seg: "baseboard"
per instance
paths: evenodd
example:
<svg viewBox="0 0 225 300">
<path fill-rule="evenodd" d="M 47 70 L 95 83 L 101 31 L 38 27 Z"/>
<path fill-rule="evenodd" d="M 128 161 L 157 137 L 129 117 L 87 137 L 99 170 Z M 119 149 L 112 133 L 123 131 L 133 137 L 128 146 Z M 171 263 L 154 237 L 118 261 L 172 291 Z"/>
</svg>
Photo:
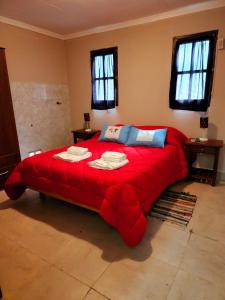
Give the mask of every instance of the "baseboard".
<svg viewBox="0 0 225 300">
<path fill-rule="evenodd" d="M 225 181 L 225 171 L 218 171 L 217 176 L 218 181 L 220 182 L 221 181 Z"/>
</svg>

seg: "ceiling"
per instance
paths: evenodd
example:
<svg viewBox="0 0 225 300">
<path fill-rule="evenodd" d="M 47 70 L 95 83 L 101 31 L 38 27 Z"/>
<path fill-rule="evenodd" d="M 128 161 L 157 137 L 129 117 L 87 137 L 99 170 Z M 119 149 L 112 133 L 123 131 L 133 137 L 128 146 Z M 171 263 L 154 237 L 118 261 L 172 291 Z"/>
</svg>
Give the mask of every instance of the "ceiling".
<svg viewBox="0 0 225 300">
<path fill-rule="evenodd" d="M 101 26 L 105 26 L 127 21 L 131 20 L 163 13 L 184 7 L 205 2 L 205 0 L 0 0 L 0 15 L 4 17 L 18 21 L 63 35 L 73 34 Z M 213 0 L 206 2 L 214 2 Z"/>
</svg>

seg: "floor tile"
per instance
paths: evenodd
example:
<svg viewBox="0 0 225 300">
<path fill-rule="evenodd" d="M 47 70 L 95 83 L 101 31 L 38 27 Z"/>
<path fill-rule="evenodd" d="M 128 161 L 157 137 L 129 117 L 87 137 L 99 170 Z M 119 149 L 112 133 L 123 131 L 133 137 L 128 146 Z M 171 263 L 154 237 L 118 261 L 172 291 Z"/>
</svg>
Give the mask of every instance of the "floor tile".
<svg viewBox="0 0 225 300">
<path fill-rule="evenodd" d="M 91 289 L 88 293 L 84 299 L 85 300 L 108 300 L 111 298 L 108 298 L 102 295 L 95 291 L 96 290 Z"/>
<path fill-rule="evenodd" d="M 176 227 L 172 225 L 168 222 L 163 222 L 162 226 L 157 228 L 157 230 L 153 233 L 151 228 L 155 221 L 154 218 L 150 218 L 147 231 L 144 238 L 146 240 L 148 239 L 151 246 L 151 257 L 158 258 L 163 261 L 176 266 L 180 266 L 179 265 L 183 256 L 184 251 L 187 244 L 188 240 L 190 234 L 188 230 Z"/>
<path fill-rule="evenodd" d="M 157 258 L 167 263 L 171 264 L 175 266 L 179 266 L 190 234 L 188 230 L 179 229 L 175 226 L 171 225 L 171 223 L 166 222 L 150 217 L 149 217 L 146 231 L 143 239 L 140 244 L 135 247 L 131 248 L 126 246 L 121 238 L 116 231 L 111 235 L 110 240 L 110 246 L 108 250 L 108 257 L 112 252 L 114 257 L 110 261 L 120 261 L 124 259 L 129 259 L 135 262 L 144 262 L 151 257 Z M 105 250 L 103 257 L 107 259 L 107 255 Z"/>
<path fill-rule="evenodd" d="M 205 193 L 203 197 L 202 196 L 199 202 L 198 202 L 200 210 L 204 210 L 207 212 L 212 211 L 218 213 L 225 213 L 224 198 L 224 191 L 221 189 L 212 189 Z M 225 185 L 223 189 L 225 190 Z"/>
<path fill-rule="evenodd" d="M 195 214 L 195 218 L 192 219 L 191 225 L 193 232 L 199 235 L 213 239 L 225 244 L 225 212 L 223 212 L 223 209 L 216 208 L 212 208 L 212 203 L 210 209 L 206 202 L 205 204 L 200 204 L 197 208 L 197 210 Z"/>
<path fill-rule="evenodd" d="M 82 281 L 90 286 L 92 286 L 95 282 L 105 270 L 110 263 L 101 258 L 102 250 L 94 245 L 84 240 L 74 239 L 66 244 L 61 249 L 50 261 L 55 265 L 59 266 L 63 270 Z"/>
<path fill-rule="evenodd" d="M 18 243 L 22 246 L 30 249 L 39 256 L 46 259 L 52 256 L 58 248 L 62 246 L 63 243 L 66 239 L 66 235 L 62 233 L 55 228 L 46 223 L 33 218 L 29 216 L 25 215 L 19 211 L 13 208 L 9 208 L 5 210 L 4 216 L 2 213 L 2 210 L 0 210 L 0 227 L 4 228 L 3 234 Z"/>
<path fill-rule="evenodd" d="M 33 192 L 27 192 L 23 199 L 14 202 L 14 201 L 7 200 L 4 202 L 0 203 L 0 226 L 4 227 L 4 233 L 25 247 L 30 249 L 39 256 L 45 259 L 52 259 L 69 241 L 74 242 L 81 240 L 87 241 L 87 244 L 96 244 L 96 248 L 102 245 L 102 241 L 105 240 L 110 239 L 110 235 L 114 230 L 104 222 L 98 214 L 89 211 L 64 202 L 59 200 L 48 198 L 42 203 L 38 197 L 38 194 Z"/>
<path fill-rule="evenodd" d="M 22 295 L 20 291 L 15 294 L 16 298 L 14 299 L 29 300 L 37 300 L 41 299 L 52 300 L 83 300 L 88 291 L 89 287 L 80 282 L 74 278 L 55 268 L 51 266 L 47 266 L 37 273 L 37 274 L 33 281 L 27 285 L 25 290 Z"/>
<path fill-rule="evenodd" d="M 176 268 L 159 260 L 151 258 L 144 262 L 134 262 L 129 259 L 118 262 L 115 262 L 110 265 L 104 273 L 102 277 L 98 280 L 94 287 L 94 289 L 112 299 L 124 300 L 126 299 L 133 300 L 146 299 L 165 300 L 176 274 L 177 270 Z"/>
<path fill-rule="evenodd" d="M 39 271 L 43 269 L 46 264 L 40 259 L 35 256 L 25 249 L 21 247 L 12 241 L 3 237 L 0 233 L 0 280 L 1 286 L 4 296 L 8 299 L 15 299 L 15 294 L 19 292 L 24 290 L 26 286 L 34 281 Z M 23 298 L 16 298 L 21 299 Z"/>
<path fill-rule="evenodd" d="M 50 265 L 13 241 L 7 239 L 0 234 L 0 281 L 3 294 L 5 299 L 16 300 L 20 299 L 24 300 L 29 299 L 35 300 L 44 299 L 53 300 L 62 299 L 67 300 L 82 299 L 86 294 L 89 288 L 89 287 L 83 284 L 77 280 Z"/>
<path fill-rule="evenodd" d="M 225 287 L 220 289 L 216 286 L 215 282 L 211 282 L 201 278 L 195 276 L 184 271 L 179 271 L 174 282 L 168 297 L 167 300 L 220 300 L 224 300 L 225 298 Z"/>
<path fill-rule="evenodd" d="M 224 245 L 216 241 L 211 240 L 207 238 L 192 234 L 189 242 L 185 251 L 185 255 L 181 265 L 181 269 L 211 282 L 215 281 L 219 285 L 224 286 L 225 278 L 225 249 Z"/>
</svg>

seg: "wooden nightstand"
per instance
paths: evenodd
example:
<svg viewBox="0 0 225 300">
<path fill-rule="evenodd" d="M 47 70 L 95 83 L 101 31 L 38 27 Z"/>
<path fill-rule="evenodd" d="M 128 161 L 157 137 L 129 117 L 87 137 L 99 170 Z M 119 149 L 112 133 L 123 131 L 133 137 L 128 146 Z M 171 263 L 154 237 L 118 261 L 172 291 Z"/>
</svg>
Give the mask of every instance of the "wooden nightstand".
<svg viewBox="0 0 225 300">
<path fill-rule="evenodd" d="M 210 185 L 215 186 L 217 174 L 218 163 L 220 148 L 224 147 L 223 146 L 223 141 L 221 140 L 209 140 L 205 142 L 200 142 L 192 141 L 192 139 L 189 139 L 186 144 L 186 151 L 187 159 L 189 167 L 189 177 L 195 180 L 202 182 L 212 184 Z M 192 163 L 194 162 L 196 158 L 199 153 L 209 154 L 214 156 L 214 161 L 213 168 L 212 170 L 208 169 L 196 168 L 192 167 Z"/>
<path fill-rule="evenodd" d="M 74 140 L 74 144 L 75 142 L 76 144 L 78 139 L 84 140 L 87 140 L 93 137 L 97 132 L 98 131 L 93 129 L 90 131 L 86 131 L 83 129 L 77 129 L 79 130 L 74 130 L 72 131 Z"/>
</svg>

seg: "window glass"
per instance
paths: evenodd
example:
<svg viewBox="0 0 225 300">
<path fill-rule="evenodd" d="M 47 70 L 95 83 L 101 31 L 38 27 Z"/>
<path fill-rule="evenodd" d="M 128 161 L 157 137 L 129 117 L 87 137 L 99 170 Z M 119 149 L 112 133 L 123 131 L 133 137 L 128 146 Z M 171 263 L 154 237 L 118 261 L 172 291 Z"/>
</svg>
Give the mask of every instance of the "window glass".
<svg viewBox="0 0 225 300">
<path fill-rule="evenodd" d="M 113 72 L 114 73 L 113 69 L 114 63 L 113 59 L 113 55 L 112 54 L 110 55 L 106 55 L 104 60 L 105 64 L 104 63 L 105 67 L 105 76 L 108 77 L 112 77 L 114 76 Z"/>
<path fill-rule="evenodd" d="M 115 47 L 113 48 L 103 49 L 91 51 L 91 66 L 92 74 L 91 72 L 92 78 L 92 109 L 108 109 L 113 108 L 118 105 L 118 96 L 117 67 L 118 69 L 117 62 L 117 48 Z"/>
<path fill-rule="evenodd" d="M 177 67 L 178 71 L 189 71 L 191 67 L 191 63 L 192 49 L 192 43 L 185 43 L 187 44 L 183 44 L 179 45 L 179 48 L 177 56 Z"/>
<path fill-rule="evenodd" d="M 96 96 L 96 100 L 99 101 L 103 101 L 104 99 L 104 80 L 96 80 L 95 82 Z"/>
<path fill-rule="evenodd" d="M 178 99 L 182 101 L 188 99 L 189 89 L 190 78 L 190 74 L 186 74 L 182 75 L 178 75 L 177 81 L 176 96 L 176 100 L 178 100 Z"/>
<path fill-rule="evenodd" d="M 199 111 L 206 111 L 210 104 L 212 87 L 216 44 L 218 31 L 211 31 L 173 39 L 174 40 L 173 58 L 172 62 L 170 86 L 170 108 L 177 109 L 181 109 Z"/>
<path fill-rule="evenodd" d="M 106 80 L 105 83 L 106 98 L 109 100 L 114 100 L 114 80 L 112 79 L 108 79 L 110 80 Z"/>
<path fill-rule="evenodd" d="M 94 72 L 95 78 L 102 78 L 103 76 L 103 56 L 97 56 L 95 57 L 94 66 Z"/>
</svg>

